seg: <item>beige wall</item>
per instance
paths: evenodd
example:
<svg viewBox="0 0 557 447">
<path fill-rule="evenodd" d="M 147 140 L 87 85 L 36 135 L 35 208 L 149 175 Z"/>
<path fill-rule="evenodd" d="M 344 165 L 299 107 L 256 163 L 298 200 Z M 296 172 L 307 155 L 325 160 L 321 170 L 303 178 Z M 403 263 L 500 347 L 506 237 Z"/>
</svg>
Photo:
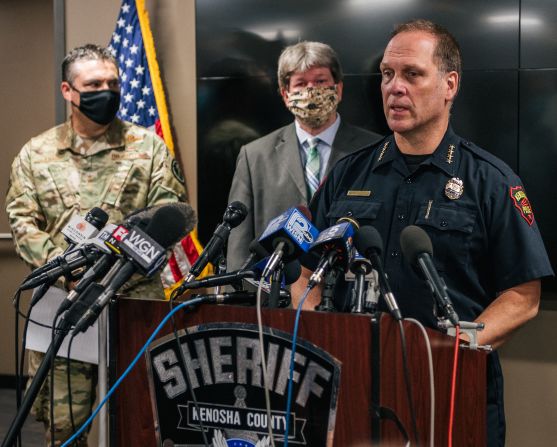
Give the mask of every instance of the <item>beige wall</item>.
<svg viewBox="0 0 557 447">
<path fill-rule="evenodd" d="M 0 177 L 4 182 L 2 198 L 3 204 L 11 162 L 24 143 L 30 138 L 55 125 L 54 101 L 59 92 L 58 87 L 54 85 L 54 74 L 58 67 L 54 67 L 53 28 L 53 2 L 42 0 L 1 0 L 0 5 L 0 47 L 3 61 L 2 80 L 3 105 L 0 109 L 0 130 L 3 137 L 3 147 L 0 153 Z M 176 147 L 185 172 L 190 201 L 196 208 L 196 136 L 195 65 L 195 25 L 194 0 L 169 0 L 158 2 L 146 1 L 150 15 L 163 78 L 168 94 L 169 105 L 173 119 Z M 66 0 L 66 49 L 90 42 L 107 45 L 114 28 L 121 0 Z M 14 321 L 11 297 L 22 280 L 29 272 L 26 266 L 16 257 L 12 241 L 0 238 L 0 271 L 2 275 L 0 309 L 4 336 L 0 345 L 0 374 L 13 374 L 13 340 Z M 0 233 L 9 233 L 9 226 L 3 205 L 0 209 Z"/>
<path fill-rule="evenodd" d="M 52 37 L 52 2 L 43 0 L 1 0 L 0 5 L 0 46 L 3 62 L 2 78 L 4 106 L 0 110 L 0 130 L 3 137 L 3 149 L 0 153 L 0 178 L 4 179 L 3 192 L 7 185 L 9 164 L 21 146 L 27 139 L 54 124 L 54 95 L 59 93 L 53 88 L 54 76 Z M 501 351 L 506 383 L 506 401 L 508 424 L 508 446 L 551 445 L 557 437 L 557 349 L 554 342 L 557 325 L 557 307 L 544 309 L 536 319 L 518 333 Z M 177 146 L 187 179 L 191 202 L 196 208 L 196 154 L 195 25 L 194 0 L 147 0 L 164 83 L 167 90 Z M 120 0 L 66 0 L 67 48 L 88 42 L 107 44 L 114 27 Z M 2 275 L 0 309 L 3 332 L 0 344 L 0 374 L 13 374 L 13 312 L 10 297 L 28 270 L 15 257 L 11 242 L 0 240 L 0 271 Z M 9 231 L 3 206 L 0 212 L 0 233 Z"/>
<path fill-rule="evenodd" d="M 2 94 L 0 112 L 0 135 L 2 135 L 2 147 L 0 151 L 0 176 L 1 182 L 0 233 L 9 233 L 9 227 L 4 205 L 4 199 L 7 188 L 10 168 L 12 161 L 23 145 L 29 138 L 54 125 L 54 70 L 52 2 L 43 0 L 1 0 L 0 5 L 0 52 L 2 56 L 1 89 Z M 16 256 L 12 241 L 8 239 L 0 239 L 0 324 L 2 336 L 0 340 L 0 375 L 14 375 L 14 309 L 11 298 L 23 278 L 29 273 L 29 269 Z M 28 295 L 22 300 L 22 304 L 28 302 Z"/>
<path fill-rule="evenodd" d="M 507 447 L 555 445 L 557 437 L 557 306 L 555 300 L 553 305 L 544 305 L 545 309 L 540 312 L 537 318 L 516 333 L 500 350 L 505 382 L 505 404 L 507 419 Z"/>
</svg>

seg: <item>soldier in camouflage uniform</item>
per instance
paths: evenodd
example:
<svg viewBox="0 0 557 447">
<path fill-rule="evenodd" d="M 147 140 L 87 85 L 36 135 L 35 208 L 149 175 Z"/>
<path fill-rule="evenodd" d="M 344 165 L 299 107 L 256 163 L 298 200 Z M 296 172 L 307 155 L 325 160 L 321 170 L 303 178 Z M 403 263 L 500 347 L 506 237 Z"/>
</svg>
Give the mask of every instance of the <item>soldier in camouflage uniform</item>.
<svg viewBox="0 0 557 447">
<path fill-rule="evenodd" d="M 119 83 L 117 63 L 108 51 L 95 45 L 87 45 L 71 51 L 62 63 L 63 79 L 61 88 L 64 98 L 71 103 L 72 115 L 66 123 L 51 129 L 32 139 L 23 147 L 13 163 L 6 207 L 17 251 L 24 261 L 35 269 L 63 252 L 66 244 L 60 231 L 74 214 L 85 215 L 92 207 L 99 206 L 108 213 L 110 222 L 117 223 L 134 210 L 152 205 L 186 200 L 186 191 L 178 168 L 162 140 L 155 134 L 145 129 L 115 118 L 119 103 Z M 72 386 L 72 405 L 76 427 L 80 426 L 90 414 L 95 395 L 97 366 L 83 362 L 71 361 Z M 57 446 L 71 435 L 67 389 L 65 359 L 57 359 L 54 392 L 54 423 Z M 124 292 L 128 297 L 164 298 L 161 282 L 136 280 L 130 282 Z M 45 423 L 47 442 L 50 446 L 49 390 L 46 382 L 34 405 L 34 414 Z M 29 373 L 32 377 L 45 354 L 29 351 Z M 86 435 L 76 445 L 87 446 Z"/>
</svg>

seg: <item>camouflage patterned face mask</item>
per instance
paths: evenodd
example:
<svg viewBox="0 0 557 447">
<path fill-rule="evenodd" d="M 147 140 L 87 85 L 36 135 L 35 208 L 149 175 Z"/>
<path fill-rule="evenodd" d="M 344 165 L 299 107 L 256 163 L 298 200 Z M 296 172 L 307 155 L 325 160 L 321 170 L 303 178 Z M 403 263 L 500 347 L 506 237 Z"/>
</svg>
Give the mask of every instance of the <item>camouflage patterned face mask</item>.
<svg viewBox="0 0 557 447">
<path fill-rule="evenodd" d="M 307 87 L 299 91 L 288 93 L 287 107 L 301 122 L 307 125 L 311 128 L 317 128 L 323 125 L 336 110 L 339 100 L 336 85 L 327 87 Z"/>
</svg>

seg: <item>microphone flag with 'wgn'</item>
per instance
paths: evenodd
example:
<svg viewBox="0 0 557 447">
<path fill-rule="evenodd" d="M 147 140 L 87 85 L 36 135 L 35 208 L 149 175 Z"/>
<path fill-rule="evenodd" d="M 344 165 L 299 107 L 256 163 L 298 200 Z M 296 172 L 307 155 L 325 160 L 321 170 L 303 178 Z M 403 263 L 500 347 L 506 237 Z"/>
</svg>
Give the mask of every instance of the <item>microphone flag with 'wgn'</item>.
<svg viewBox="0 0 557 447">
<path fill-rule="evenodd" d="M 111 224 L 107 224 L 96 237 L 88 241 L 87 246 L 96 247 L 102 255 L 98 259 L 93 266 L 86 271 L 75 287 L 61 304 L 58 310 L 58 315 L 66 310 L 89 285 L 98 278 L 106 274 L 108 269 L 116 262 L 115 255 L 121 255 L 121 250 L 118 240 L 112 235 L 125 230 L 115 231 L 118 226 Z M 146 228 L 149 224 L 156 212 L 162 208 L 172 208 L 181 213 L 181 220 L 184 224 L 186 233 L 190 232 L 196 224 L 196 218 L 195 213 L 189 204 L 178 202 L 174 203 L 152 206 L 138 210 L 127 216 L 125 221 L 121 226 L 129 230 L 136 226 L 138 230 Z"/>
<path fill-rule="evenodd" d="M 144 230 L 140 229 L 136 226 L 128 230 L 123 225 L 116 229 L 111 238 L 110 245 L 117 247 L 123 256 L 121 260 L 117 262 L 98 285 L 93 284 L 89 287 L 99 287 L 102 291 L 91 307 L 87 311 L 75 326 L 74 333 L 85 331 L 98 317 L 103 308 L 115 294 L 131 277 L 135 273 L 139 273 L 145 276 L 150 277 L 163 266 L 166 260 L 166 251 L 186 234 L 187 229 L 181 211 L 172 206 L 163 206 L 157 210 Z M 86 289 L 84 295 L 88 294 Z"/>
</svg>

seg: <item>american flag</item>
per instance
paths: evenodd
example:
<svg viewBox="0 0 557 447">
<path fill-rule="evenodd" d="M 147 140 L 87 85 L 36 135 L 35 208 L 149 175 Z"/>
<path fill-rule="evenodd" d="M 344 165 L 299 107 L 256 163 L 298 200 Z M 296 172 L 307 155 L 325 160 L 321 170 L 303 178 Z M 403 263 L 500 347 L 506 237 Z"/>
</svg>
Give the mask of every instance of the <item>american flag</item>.
<svg viewBox="0 0 557 447">
<path fill-rule="evenodd" d="M 151 129 L 164 139 L 173 156 L 173 144 L 165 98 L 156 57 L 153 38 L 150 29 L 149 21 L 144 5 L 144 0 L 123 0 L 115 28 L 108 48 L 118 61 L 121 85 L 121 104 L 117 117 Z M 194 231 L 174 247 L 173 253 L 161 275 L 167 297 L 185 275 L 198 257 L 202 249 Z M 210 273 L 210 268 L 204 271 L 202 275 Z"/>
<path fill-rule="evenodd" d="M 122 119 L 157 131 L 160 136 L 164 138 L 160 131 L 161 127 L 159 114 L 157 108 L 141 30 L 135 0 L 127 0 L 122 3 L 118 19 L 108 48 L 117 59 L 120 73 L 121 89 L 121 103 L 118 117 Z"/>
</svg>

